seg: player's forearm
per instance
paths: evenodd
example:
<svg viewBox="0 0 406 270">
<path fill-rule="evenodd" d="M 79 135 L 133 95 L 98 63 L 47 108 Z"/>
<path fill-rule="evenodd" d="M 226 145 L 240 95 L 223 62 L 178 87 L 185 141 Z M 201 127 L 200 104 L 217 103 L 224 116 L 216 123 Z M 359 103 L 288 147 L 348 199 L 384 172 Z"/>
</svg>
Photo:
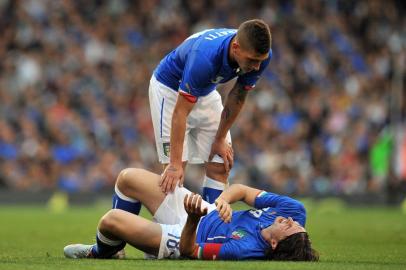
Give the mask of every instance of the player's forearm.
<svg viewBox="0 0 406 270">
<path fill-rule="evenodd" d="M 173 114 L 171 126 L 170 149 L 170 162 L 173 164 L 179 164 L 179 166 L 182 162 L 182 157 L 184 137 L 185 137 L 186 125 L 187 114 L 181 111 L 177 111 L 175 110 Z"/>
<path fill-rule="evenodd" d="M 233 184 L 224 190 L 219 197 L 219 198 L 224 200 L 228 203 L 231 204 L 238 201 L 242 201 L 249 205 L 250 206 L 254 207 L 254 203 L 256 195 L 261 191 L 241 184 Z"/>
<path fill-rule="evenodd" d="M 182 231 L 179 249 L 182 256 L 190 257 L 191 258 L 195 258 L 196 250 L 197 248 L 198 250 L 198 246 L 196 243 L 196 232 L 197 226 L 199 222 L 199 219 L 195 220 L 188 217 L 185 225 Z"/>
<path fill-rule="evenodd" d="M 245 102 L 246 97 L 248 92 L 239 84 L 235 84 L 235 85 L 228 95 L 224 108 L 222 112 L 219 127 L 216 135 L 216 139 L 224 139 L 241 110 Z"/>
</svg>

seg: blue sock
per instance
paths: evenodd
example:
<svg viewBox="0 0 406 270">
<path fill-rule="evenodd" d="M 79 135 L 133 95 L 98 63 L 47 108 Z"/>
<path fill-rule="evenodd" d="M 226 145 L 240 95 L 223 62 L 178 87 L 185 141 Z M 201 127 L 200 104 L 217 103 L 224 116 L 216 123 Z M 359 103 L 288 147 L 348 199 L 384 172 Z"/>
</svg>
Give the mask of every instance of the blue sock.
<svg viewBox="0 0 406 270">
<path fill-rule="evenodd" d="M 203 186 L 202 195 L 203 199 L 210 203 L 214 203 L 214 202 L 223 191 L 226 185 L 223 183 L 212 179 L 206 176 L 203 182 Z"/>
<path fill-rule="evenodd" d="M 96 235 L 96 244 L 92 246 L 92 251 L 91 251 L 94 258 L 110 258 L 119 251 L 123 249 L 127 243 L 121 240 L 113 240 L 109 239 L 102 234 L 101 234 L 99 230 Z"/>
<path fill-rule="evenodd" d="M 115 187 L 115 193 L 113 196 L 113 203 L 112 208 L 115 209 L 119 209 L 138 215 L 140 212 L 141 207 L 141 203 L 139 201 L 126 196 L 119 190 L 117 184 Z"/>
<path fill-rule="evenodd" d="M 222 192 L 222 190 L 212 189 L 214 188 L 203 187 L 203 192 L 202 192 L 204 200 L 210 203 L 214 203 L 215 201 Z"/>
</svg>

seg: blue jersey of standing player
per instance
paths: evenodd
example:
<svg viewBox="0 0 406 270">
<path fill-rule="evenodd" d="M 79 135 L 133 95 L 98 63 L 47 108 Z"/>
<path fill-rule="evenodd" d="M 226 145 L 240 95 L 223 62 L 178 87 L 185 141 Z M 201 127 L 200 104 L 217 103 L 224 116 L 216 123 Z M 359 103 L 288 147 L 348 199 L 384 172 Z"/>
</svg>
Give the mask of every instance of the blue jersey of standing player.
<svg viewBox="0 0 406 270">
<path fill-rule="evenodd" d="M 251 71 L 242 75 L 238 66 L 231 66 L 228 53 L 231 40 L 237 33 L 237 29 L 210 29 L 195 34 L 186 39 L 181 45 L 164 57 L 155 70 L 154 74 L 158 81 L 170 88 L 183 94 L 190 102 L 196 102 L 199 96 L 205 96 L 214 90 L 218 83 L 224 83 L 238 76 L 237 82 L 242 85 L 247 90 L 252 89 L 262 73 L 267 66 L 272 56 L 272 51 L 270 50 L 268 59 L 262 62 L 258 71 Z"/>
<path fill-rule="evenodd" d="M 266 192 L 261 192 L 255 199 L 255 209 L 244 211 L 237 211 L 233 213 L 231 223 L 224 223 L 219 217 L 217 211 L 213 211 L 201 220 L 196 236 L 196 243 L 199 244 L 199 252 L 198 257 L 202 259 L 219 259 L 230 260 L 253 259 L 265 259 L 265 252 L 270 246 L 261 235 L 261 230 L 273 224 L 276 217 L 281 216 L 286 218 L 290 217 L 304 227 L 306 220 L 306 212 L 302 203 L 298 201 L 288 197 Z"/>
</svg>

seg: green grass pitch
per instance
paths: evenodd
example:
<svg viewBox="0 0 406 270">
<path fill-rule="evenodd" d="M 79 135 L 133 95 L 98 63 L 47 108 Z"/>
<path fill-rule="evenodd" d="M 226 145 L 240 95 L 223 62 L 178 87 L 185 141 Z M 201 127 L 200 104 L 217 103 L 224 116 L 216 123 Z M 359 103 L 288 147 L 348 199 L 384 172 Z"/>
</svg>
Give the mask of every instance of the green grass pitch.
<svg viewBox="0 0 406 270">
<path fill-rule="evenodd" d="M 127 259 L 123 260 L 75 260 L 65 259 L 62 253 L 62 249 L 66 244 L 79 242 L 86 243 L 93 243 L 97 223 L 100 217 L 109 207 L 106 202 L 90 207 L 71 207 L 65 211 L 58 213 L 50 211 L 47 207 L 29 206 L 0 207 L 0 270 L 17 269 L 33 269 L 37 270 L 46 269 L 96 269 L 100 270 L 123 269 L 244 269 L 270 269 L 274 270 L 281 269 L 285 270 L 294 269 L 369 269 L 406 269 L 406 215 L 401 212 L 400 208 L 349 208 L 336 201 L 318 202 L 307 201 L 308 211 L 308 217 L 307 228 L 310 234 L 314 247 L 320 252 L 321 258 L 320 262 L 314 263 L 246 261 L 242 262 L 206 261 L 181 260 L 177 261 L 150 261 L 144 260 L 141 252 L 129 246 L 126 247 Z M 143 210 L 142 215 L 148 215 Z"/>
</svg>

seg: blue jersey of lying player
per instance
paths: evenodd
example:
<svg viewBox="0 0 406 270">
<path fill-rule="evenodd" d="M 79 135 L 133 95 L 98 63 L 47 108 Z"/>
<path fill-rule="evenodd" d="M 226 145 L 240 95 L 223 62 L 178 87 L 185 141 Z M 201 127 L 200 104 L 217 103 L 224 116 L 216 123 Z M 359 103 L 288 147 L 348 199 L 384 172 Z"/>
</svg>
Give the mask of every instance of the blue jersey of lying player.
<svg viewBox="0 0 406 270">
<path fill-rule="evenodd" d="M 230 63 L 229 56 L 229 52 L 230 42 L 237 33 L 237 29 L 230 29 L 223 28 L 219 29 L 210 29 L 194 34 L 184 41 L 181 45 L 164 57 L 153 73 L 159 82 L 187 97 L 189 101 L 196 102 L 198 97 L 207 95 L 214 90 L 217 84 L 227 82 L 238 76 L 237 82 L 242 85 L 247 90 L 252 89 L 262 73 L 267 66 L 272 56 L 272 50 L 269 51 L 269 57 L 261 63 L 259 70 L 254 70 L 243 74 L 237 65 Z"/>
<path fill-rule="evenodd" d="M 304 228 L 306 220 L 306 212 L 302 203 L 291 198 L 267 192 L 261 192 L 255 199 L 255 209 L 243 211 L 237 211 L 233 213 L 231 223 L 224 223 L 218 216 L 218 211 L 213 211 L 201 220 L 196 236 L 196 242 L 199 246 L 198 257 L 201 259 L 216 259 L 231 260 L 254 259 L 264 259 L 266 255 L 265 252 L 270 248 L 270 244 L 262 237 L 261 230 L 273 224 L 276 218 L 281 216 L 286 218 L 290 217 Z"/>
</svg>

